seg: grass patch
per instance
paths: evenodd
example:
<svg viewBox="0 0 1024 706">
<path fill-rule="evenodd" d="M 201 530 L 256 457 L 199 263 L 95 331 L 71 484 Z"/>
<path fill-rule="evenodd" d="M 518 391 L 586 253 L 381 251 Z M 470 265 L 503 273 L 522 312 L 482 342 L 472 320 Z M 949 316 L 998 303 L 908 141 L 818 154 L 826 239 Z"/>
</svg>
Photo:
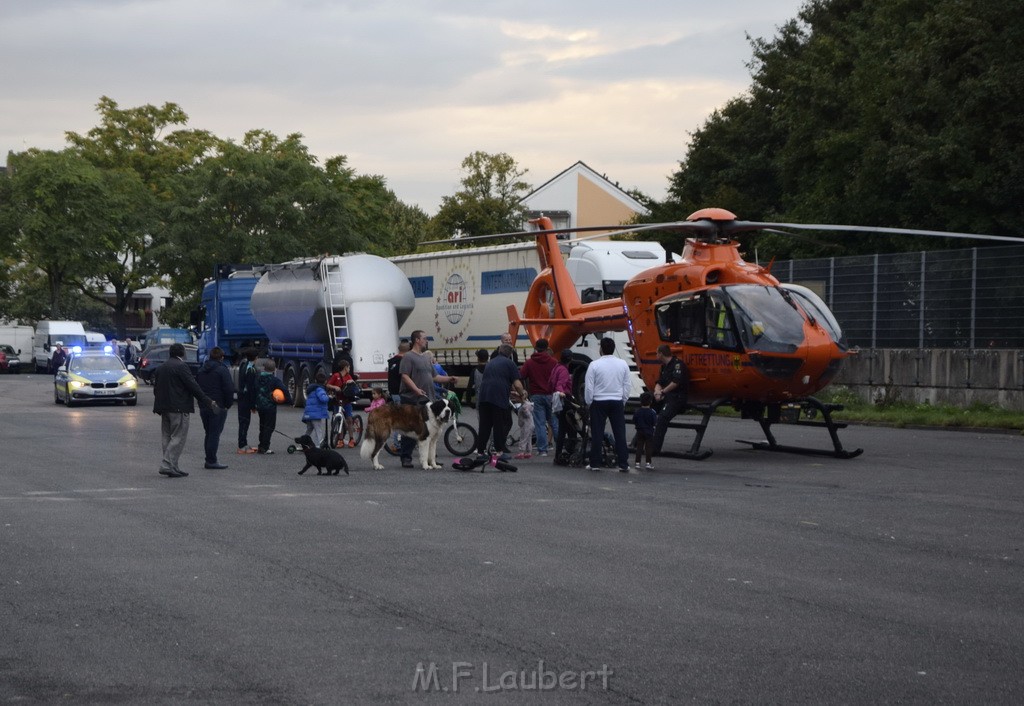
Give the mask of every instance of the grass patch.
<svg viewBox="0 0 1024 706">
<path fill-rule="evenodd" d="M 964 408 L 947 405 L 934 405 L 926 403 L 913 403 L 900 400 L 896 395 L 884 394 L 872 404 L 860 400 L 851 389 L 841 386 L 826 388 L 818 397 L 823 401 L 845 405 L 843 410 L 832 413 L 835 419 L 841 421 L 887 424 L 896 427 L 917 426 L 963 428 L 988 428 L 1024 431 L 1024 413 L 1004 409 L 991 405 L 976 403 Z"/>
</svg>

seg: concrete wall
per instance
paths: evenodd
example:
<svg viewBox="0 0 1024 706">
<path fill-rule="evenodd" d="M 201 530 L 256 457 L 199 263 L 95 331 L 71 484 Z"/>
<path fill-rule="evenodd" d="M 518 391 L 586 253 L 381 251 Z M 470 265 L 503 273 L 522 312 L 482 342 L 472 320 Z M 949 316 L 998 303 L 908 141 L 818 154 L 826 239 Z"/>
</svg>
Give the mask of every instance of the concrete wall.
<svg viewBox="0 0 1024 706">
<path fill-rule="evenodd" d="M 850 388 L 866 401 L 897 397 L 903 401 L 949 404 L 964 407 L 976 402 L 996 405 L 1003 408 L 1024 411 L 1024 349 L 862 349 L 859 353 L 847 359 L 843 369 L 833 384 L 840 384 Z"/>
</svg>

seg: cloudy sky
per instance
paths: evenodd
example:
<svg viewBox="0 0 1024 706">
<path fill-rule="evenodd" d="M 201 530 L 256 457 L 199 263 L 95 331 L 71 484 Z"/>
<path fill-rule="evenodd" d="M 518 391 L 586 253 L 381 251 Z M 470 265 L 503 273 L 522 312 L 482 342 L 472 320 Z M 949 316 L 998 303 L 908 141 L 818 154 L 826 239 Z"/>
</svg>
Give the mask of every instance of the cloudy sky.
<svg viewBox="0 0 1024 706">
<path fill-rule="evenodd" d="M 442 197 L 458 190 L 461 160 L 475 150 L 509 153 L 527 172 L 526 180 L 536 187 L 579 159 L 625 188 L 637 188 L 660 200 L 690 137 L 713 110 L 748 88 L 751 51 L 746 35 L 769 38 L 798 11 L 804 0 L 513 0 L 1 0 L 0 10 L 2 78 L 0 96 L 0 155 L 29 148 L 61 149 L 65 131 L 85 132 L 99 122 L 94 105 L 106 94 L 123 108 L 177 102 L 190 117 L 189 125 L 238 141 L 248 129 L 266 129 L 282 137 L 297 131 L 320 160 L 341 154 L 357 172 L 382 175 L 400 199 L 434 214 Z"/>
</svg>

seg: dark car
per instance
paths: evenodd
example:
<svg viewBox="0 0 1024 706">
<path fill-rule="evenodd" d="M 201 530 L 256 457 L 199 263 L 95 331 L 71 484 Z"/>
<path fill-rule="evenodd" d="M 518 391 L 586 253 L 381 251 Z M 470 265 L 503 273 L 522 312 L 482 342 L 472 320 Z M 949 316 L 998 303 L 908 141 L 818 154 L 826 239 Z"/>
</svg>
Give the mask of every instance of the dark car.
<svg viewBox="0 0 1024 706">
<path fill-rule="evenodd" d="M 152 384 L 154 371 L 161 365 L 169 359 L 169 350 L 172 344 L 158 344 L 149 346 L 140 354 L 135 373 L 147 384 Z M 190 344 L 183 344 L 185 352 L 184 360 L 194 375 L 198 373 L 200 366 L 198 359 L 198 346 Z"/>
<path fill-rule="evenodd" d="M 0 372 L 11 373 L 17 373 L 20 371 L 21 361 L 18 353 L 11 345 L 2 344 L 0 347 Z"/>
</svg>

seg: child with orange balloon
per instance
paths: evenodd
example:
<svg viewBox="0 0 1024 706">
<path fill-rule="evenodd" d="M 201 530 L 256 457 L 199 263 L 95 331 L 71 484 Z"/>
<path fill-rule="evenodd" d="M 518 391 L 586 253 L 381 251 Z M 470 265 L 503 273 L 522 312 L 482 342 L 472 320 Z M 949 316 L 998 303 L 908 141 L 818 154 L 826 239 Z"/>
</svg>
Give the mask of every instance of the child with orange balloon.
<svg viewBox="0 0 1024 706">
<path fill-rule="evenodd" d="M 274 361 L 269 359 L 263 362 L 263 369 L 257 380 L 256 410 L 259 417 L 259 437 L 258 454 L 272 454 L 270 447 L 270 441 L 276 427 L 277 409 L 278 405 L 292 402 L 284 385 L 275 375 L 276 365 Z"/>
</svg>

